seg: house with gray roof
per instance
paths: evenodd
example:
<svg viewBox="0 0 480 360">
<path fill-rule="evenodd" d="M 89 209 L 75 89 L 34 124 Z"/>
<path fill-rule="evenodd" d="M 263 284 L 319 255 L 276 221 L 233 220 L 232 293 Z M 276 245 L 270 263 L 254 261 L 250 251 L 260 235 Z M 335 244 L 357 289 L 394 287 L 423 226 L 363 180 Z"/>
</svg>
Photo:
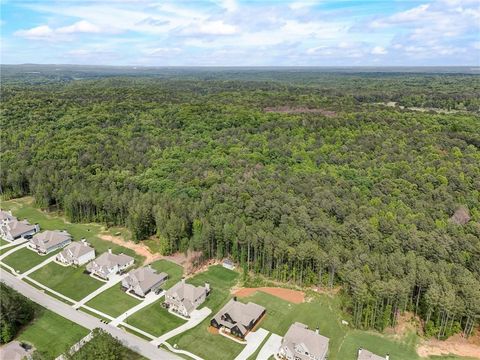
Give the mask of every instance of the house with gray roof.
<svg viewBox="0 0 480 360">
<path fill-rule="evenodd" d="M 28 246 L 32 249 L 36 251 L 40 254 L 47 254 L 58 249 L 62 248 L 71 243 L 72 239 L 71 235 L 68 232 L 55 230 L 56 231 L 47 230 L 45 231 L 34 235 L 32 239 L 29 240 Z"/>
<path fill-rule="evenodd" d="M 124 254 L 123 253 L 118 255 L 112 253 L 111 249 L 109 249 L 108 252 L 104 253 L 94 260 L 88 263 L 85 269 L 92 274 L 106 280 L 110 279 L 114 275 L 122 272 L 129 267 L 133 265 L 134 261 L 134 258 Z"/>
<path fill-rule="evenodd" d="M 239 338 L 244 339 L 248 332 L 254 328 L 254 327 L 260 320 L 266 312 L 265 308 L 257 304 L 250 302 L 246 304 L 238 301 L 233 297 L 211 320 L 211 326 L 219 329 L 223 329 L 224 331 L 233 335 Z"/>
<path fill-rule="evenodd" d="M 358 351 L 358 355 L 357 360 L 389 360 L 389 356 L 388 354 L 384 357 L 377 355 L 367 350 L 360 348 Z"/>
<path fill-rule="evenodd" d="M 73 265 L 80 266 L 85 264 L 95 258 L 95 252 L 94 248 L 89 245 L 85 240 L 78 242 L 73 242 L 64 249 L 64 250 L 57 254 L 56 259 L 59 262 L 65 265 Z"/>
<path fill-rule="evenodd" d="M 281 346 L 278 353 L 278 357 L 282 359 L 293 360 L 325 360 L 327 357 L 329 339 L 319 334 L 318 330 L 312 331 L 306 325 L 296 322 L 290 326 L 290 327 L 282 340 Z"/>
<path fill-rule="evenodd" d="M 164 272 L 159 273 L 155 270 L 148 266 L 145 267 L 140 268 L 130 271 L 128 274 L 122 281 L 122 286 L 127 292 L 131 292 L 140 297 L 145 297 L 149 292 L 158 290 L 168 278 L 168 274 Z"/>
<path fill-rule="evenodd" d="M 37 233 L 40 229 L 39 224 L 32 225 L 26 220 L 19 221 L 17 218 L 12 215 L 11 211 L 6 211 L 0 210 L 0 236 L 4 239 L 8 241 L 13 241 L 19 238 Z"/>
<path fill-rule="evenodd" d="M 0 347 L 0 359 L 11 360 L 15 360 L 32 359 L 32 353 L 34 352 L 34 348 L 28 344 L 22 343 L 18 341 L 12 341 L 6 344 L 5 344 Z"/>
<path fill-rule="evenodd" d="M 198 306 L 204 302 L 210 290 L 209 284 L 206 283 L 205 286 L 196 286 L 185 283 L 185 279 L 183 279 L 165 292 L 165 305 L 175 313 L 177 313 L 185 317 L 190 317 L 190 315 Z"/>
</svg>

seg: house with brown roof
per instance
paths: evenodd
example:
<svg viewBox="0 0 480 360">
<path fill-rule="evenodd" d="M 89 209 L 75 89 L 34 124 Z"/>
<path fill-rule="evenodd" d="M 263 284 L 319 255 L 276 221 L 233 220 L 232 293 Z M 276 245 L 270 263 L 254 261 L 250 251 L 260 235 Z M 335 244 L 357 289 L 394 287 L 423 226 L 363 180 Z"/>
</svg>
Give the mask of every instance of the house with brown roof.
<svg viewBox="0 0 480 360">
<path fill-rule="evenodd" d="M 80 266 L 85 264 L 95 258 L 95 252 L 94 248 L 89 245 L 85 240 L 78 242 L 73 242 L 69 245 L 55 257 L 57 261 L 65 265 L 73 265 Z"/>
<path fill-rule="evenodd" d="M 108 252 L 104 253 L 94 260 L 88 263 L 85 269 L 92 274 L 106 280 L 110 279 L 114 275 L 122 272 L 129 267 L 133 265 L 134 261 L 134 258 L 124 254 L 117 255 L 112 253 L 111 249 L 109 249 Z"/>
<path fill-rule="evenodd" d="M 193 310 L 194 310 L 205 301 L 206 297 L 210 291 L 210 286 L 206 282 L 205 286 L 196 286 L 186 283 L 184 279 L 183 279 L 165 292 L 165 305 L 173 312 L 185 317 L 189 317 Z"/>
<path fill-rule="evenodd" d="M 71 243 L 72 239 L 71 235 L 68 232 L 55 230 L 55 231 L 47 230 L 33 236 L 33 238 L 29 240 L 28 246 L 32 249 L 36 251 L 40 254 L 47 254 L 51 252 L 64 247 Z"/>
<path fill-rule="evenodd" d="M 239 338 L 244 339 L 248 332 L 253 329 L 266 312 L 265 308 L 257 304 L 250 302 L 246 304 L 238 301 L 233 297 L 211 320 L 211 326 L 222 330 Z"/>
<path fill-rule="evenodd" d="M 360 348 L 358 351 L 358 355 L 357 360 L 389 360 L 389 356 L 388 354 L 384 357 L 377 355 L 367 350 Z"/>
<path fill-rule="evenodd" d="M 140 268 L 130 271 L 128 274 L 122 281 L 122 286 L 127 292 L 131 292 L 140 297 L 145 297 L 149 292 L 158 290 L 164 283 L 168 278 L 168 274 L 164 272 L 158 273 L 153 269 L 149 265 L 145 267 Z"/>
<path fill-rule="evenodd" d="M 26 220 L 19 221 L 17 218 L 12 215 L 11 211 L 0 210 L 0 236 L 4 239 L 8 241 L 13 241 L 19 238 L 27 236 L 32 235 L 41 230 L 38 224 L 32 225 Z"/>
<path fill-rule="evenodd" d="M 290 326 L 290 327 L 282 340 L 281 346 L 278 353 L 278 357 L 282 359 L 293 360 L 325 360 L 327 357 L 329 339 L 319 334 L 318 330 L 312 331 L 306 325 L 296 322 Z"/>
</svg>

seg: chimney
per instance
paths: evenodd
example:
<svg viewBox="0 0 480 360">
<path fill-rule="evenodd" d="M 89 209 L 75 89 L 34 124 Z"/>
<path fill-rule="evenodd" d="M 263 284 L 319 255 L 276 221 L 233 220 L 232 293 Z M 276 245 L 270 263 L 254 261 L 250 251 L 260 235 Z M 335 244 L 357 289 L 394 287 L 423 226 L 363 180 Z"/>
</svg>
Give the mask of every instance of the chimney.
<svg viewBox="0 0 480 360">
<path fill-rule="evenodd" d="M 389 360 L 389 354 L 386 354 L 385 359 L 388 360 Z"/>
<path fill-rule="evenodd" d="M 182 280 L 182 284 L 185 284 L 185 278 L 182 278 L 181 282 Z"/>
<path fill-rule="evenodd" d="M 359 358 L 361 354 L 363 349 L 361 348 L 359 348 L 358 351 L 358 356 Z"/>
<path fill-rule="evenodd" d="M 210 291 L 210 284 L 206 282 L 205 285 L 206 292 L 209 293 Z"/>
<path fill-rule="evenodd" d="M 315 332 L 318 336 L 319 333 L 319 327 L 316 327 Z"/>
<path fill-rule="evenodd" d="M 112 254 L 112 252 L 111 248 L 108 248 L 108 253 L 111 254 Z"/>
</svg>

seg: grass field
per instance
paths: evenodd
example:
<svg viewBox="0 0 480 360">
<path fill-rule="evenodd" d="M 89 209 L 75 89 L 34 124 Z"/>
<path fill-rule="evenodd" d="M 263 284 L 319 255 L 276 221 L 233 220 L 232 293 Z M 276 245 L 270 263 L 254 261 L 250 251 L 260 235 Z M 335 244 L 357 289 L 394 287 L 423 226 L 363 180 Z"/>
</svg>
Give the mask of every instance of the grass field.
<svg viewBox="0 0 480 360">
<path fill-rule="evenodd" d="M 17 338 L 17 340 L 27 342 L 33 344 L 37 350 L 47 353 L 49 358 L 54 358 L 64 352 L 90 332 L 88 330 L 46 309 L 41 308 L 35 320 L 22 331 Z"/>
<path fill-rule="evenodd" d="M 213 359 L 218 359 L 219 354 L 225 359 L 234 359 L 242 350 L 244 346 L 222 336 L 209 333 L 207 329 L 210 323 L 210 317 L 209 317 L 194 328 L 185 332 L 182 334 L 173 338 L 168 342 L 172 345 L 177 344 L 180 349 L 189 351 L 207 360 Z M 208 271 L 199 274 L 186 281 L 194 285 L 204 285 L 207 281 L 213 289 L 202 307 L 207 306 L 213 311 L 212 316 L 227 302 L 230 297 L 230 289 L 237 281 L 238 273 L 226 269 L 220 266 L 211 266 Z"/>
<path fill-rule="evenodd" d="M 87 301 L 86 305 L 95 309 L 103 312 L 111 316 L 116 317 L 122 314 L 129 309 L 139 304 L 141 301 L 127 294 L 120 288 L 120 284 L 117 284 L 98 295 L 88 302 Z"/>
<path fill-rule="evenodd" d="M 9 255 L 1 261 L 18 271 L 16 272 L 22 273 L 32 268 L 37 265 L 46 260 L 50 257 L 55 255 L 62 250 L 60 249 L 44 256 L 40 256 L 35 252 L 26 248 L 22 248 Z"/>
<path fill-rule="evenodd" d="M 166 309 L 161 306 L 163 299 L 162 299 L 140 310 L 125 320 L 125 322 L 149 333 L 155 336 L 159 336 L 185 323 L 185 320 L 181 319 L 178 317 L 169 313 Z"/>
<path fill-rule="evenodd" d="M 84 273 L 85 267 L 65 267 L 53 262 L 51 262 L 28 276 L 33 279 L 50 288 L 74 300 L 79 301 L 103 285 L 104 283 L 91 277 Z"/>
<path fill-rule="evenodd" d="M 162 286 L 163 289 L 168 289 L 181 280 L 183 273 L 183 267 L 170 261 L 166 260 L 158 260 L 151 264 L 152 268 L 160 272 L 164 272 L 168 274 L 169 278 Z"/>
<path fill-rule="evenodd" d="M 0 246 L 8 245 L 9 243 L 9 242 L 5 240 L 0 238 Z"/>
<path fill-rule="evenodd" d="M 8 210 L 12 210 L 13 215 L 21 219 L 26 218 L 31 223 L 39 223 L 41 230 L 60 230 L 64 229 L 72 235 L 75 241 L 84 238 L 90 242 L 95 249 L 97 255 L 111 248 L 114 253 L 120 253 L 122 252 L 135 258 L 137 264 L 143 263 L 144 258 L 138 255 L 133 251 L 129 249 L 105 240 L 99 239 L 98 234 L 104 229 L 100 224 L 93 224 L 69 223 L 59 213 L 46 213 L 33 206 L 33 198 L 29 197 L 26 197 L 2 202 L 2 208 Z"/>
</svg>

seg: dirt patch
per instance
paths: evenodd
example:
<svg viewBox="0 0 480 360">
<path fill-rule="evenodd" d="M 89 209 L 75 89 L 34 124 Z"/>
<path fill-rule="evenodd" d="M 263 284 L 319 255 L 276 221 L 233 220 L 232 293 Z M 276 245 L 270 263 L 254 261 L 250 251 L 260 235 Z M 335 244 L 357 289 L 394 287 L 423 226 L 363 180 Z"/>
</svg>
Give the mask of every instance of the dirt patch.
<svg viewBox="0 0 480 360">
<path fill-rule="evenodd" d="M 444 341 L 434 339 L 426 340 L 419 345 L 417 349 L 419 356 L 423 357 L 447 355 L 455 355 L 465 357 L 470 357 L 480 359 L 480 348 L 478 332 L 477 331 L 477 336 L 473 336 L 466 340 L 461 334 L 457 334 Z"/>
<path fill-rule="evenodd" d="M 145 257 L 144 264 L 148 264 L 160 259 L 165 258 L 160 254 L 156 254 L 152 253 L 148 247 L 144 244 L 140 243 L 135 243 L 130 241 L 126 241 L 122 238 L 118 236 L 114 236 L 107 234 L 100 234 L 99 237 L 103 240 L 109 241 L 118 245 L 128 248 L 132 250 L 137 254 L 141 256 Z"/>
<path fill-rule="evenodd" d="M 420 321 L 419 317 L 415 317 L 413 313 L 409 312 L 404 312 L 406 313 L 398 315 L 395 327 L 390 327 L 386 329 L 384 333 L 392 335 L 396 338 L 401 339 L 409 333 L 413 332 L 417 332 L 418 325 Z"/>
<path fill-rule="evenodd" d="M 257 291 L 261 291 L 266 293 L 280 298 L 287 301 L 297 304 L 303 303 L 305 300 L 305 293 L 301 291 L 294 290 L 282 288 L 272 287 L 262 287 L 258 288 L 243 288 L 236 290 L 233 294 L 239 297 L 246 297 L 251 295 Z"/>
<path fill-rule="evenodd" d="M 186 254 L 181 252 L 176 253 L 168 256 L 163 256 L 162 258 L 166 259 L 175 263 L 183 267 L 186 275 L 190 275 L 199 272 L 203 266 L 209 266 L 208 264 L 204 264 L 202 255 L 202 251 L 195 251 L 189 250 Z"/>
<path fill-rule="evenodd" d="M 291 114 L 298 114 L 307 113 L 320 114 L 328 117 L 332 117 L 336 116 L 336 112 L 319 108 L 296 107 L 284 106 L 278 106 L 276 107 L 266 107 L 263 109 L 265 113 L 266 112 L 284 113 Z"/>
<path fill-rule="evenodd" d="M 218 329 L 212 326 L 209 326 L 207 329 L 208 332 L 212 334 L 216 334 L 215 335 L 219 333 Z"/>
</svg>

